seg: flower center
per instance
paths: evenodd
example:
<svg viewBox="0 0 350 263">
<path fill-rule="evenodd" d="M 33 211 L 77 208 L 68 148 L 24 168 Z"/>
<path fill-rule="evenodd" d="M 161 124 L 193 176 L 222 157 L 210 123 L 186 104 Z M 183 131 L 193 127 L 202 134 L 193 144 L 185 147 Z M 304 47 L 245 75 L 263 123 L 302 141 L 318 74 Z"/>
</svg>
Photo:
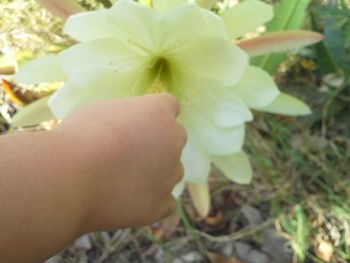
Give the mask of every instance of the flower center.
<svg viewBox="0 0 350 263">
<path fill-rule="evenodd" d="M 164 57 L 161 56 L 154 59 L 153 63 L 151 63 L 149 70 L 150 70 L 151 82 L 151 83 L 147 91 L 148 93 L 152 93 L 169 92 L 174 94 L 175 91 L 173 89 L 171 84 L 172 80 L 172 76 L 171 67 L 169 61 Z"/>
</svg>

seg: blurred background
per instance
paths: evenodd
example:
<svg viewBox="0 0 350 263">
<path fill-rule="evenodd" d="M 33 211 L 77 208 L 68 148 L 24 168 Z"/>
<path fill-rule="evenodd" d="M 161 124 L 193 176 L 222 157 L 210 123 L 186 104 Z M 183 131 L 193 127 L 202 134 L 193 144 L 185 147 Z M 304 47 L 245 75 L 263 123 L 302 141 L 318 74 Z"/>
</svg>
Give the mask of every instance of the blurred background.
<svg viewBox="0 0 350 263">
<path fill-rule="evenodd" d="M 255 59 L 253 63 L 263 68 L 273 75 L 281 90 L 300 97 L 311 106 L 313 113 L 307 117 L 293 118 L 275 115 L 256 113 L 254 122 L 248 124 L 245 149 L 250 156 L 255 171 L 252 183 L 247 186 L 241 186 L 228 181 L 213 168 L 210 183 L 212 194 L 212 209 L 208 218 L 200 218 L 192 207 L 188 194 L 184 194 L 176 214 L 150 227 L 89 234 L 79 239 L 61 253 L 48 261 L 52 263 L 61 262 L 73 263 L 152 262 L 276 263 L 301 262 L 330 262 L 343 263 L 350 262 L 350 0 L 265 0 L 274 5 L 276 17 L 285 17 L 287 22 L 276 26 L 276 20 L 269 23 L 263 30 L 270 31 L 297 29 L 307 29 L 320 32 L 327 38 L 321 43 L 292 53 L 266 56 Z M 49 53 L 56 53 L 75 43 L 62 33 L 63 22 L 41 8 L 34 0 L 0 0 L 0 78 L 10 79 L 18 66 L 35 57 Z M 54 88 L 48 85 L 26 86 L 3 82 L 0 88 L 0 134 L 7 134 L 13 116 L 22 106 L 51 93 Z M 91 10 L 111 6 L 110 0 L 80 0 L 81 4 Z M 220 12 L 235 1 L 219 1 L 213 10 Z M 32 130 L 50 128 L 54 124 L 44 124 L 37 127 L 25 127 Z"/>
</svg>

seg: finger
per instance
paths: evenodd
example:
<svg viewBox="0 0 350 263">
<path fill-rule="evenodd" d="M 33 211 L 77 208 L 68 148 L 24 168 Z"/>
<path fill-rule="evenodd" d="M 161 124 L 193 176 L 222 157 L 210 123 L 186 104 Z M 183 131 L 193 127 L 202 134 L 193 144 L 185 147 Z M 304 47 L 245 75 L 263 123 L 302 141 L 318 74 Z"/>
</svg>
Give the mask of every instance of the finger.
<svg viewBox="0 0 350 263">
<path fill-rule="evenodd" d="M 177 98 L 169 93 L 161 93 L 157 94 L 152 94 L 148 96 L 152 96 L 161 102 L 165 110 L 168 110 L 173 113 L 174 116 L 177 117 L 180 115 L 181 109 L 180 103 L 178 102 Z"/>
<path fill-rule="evenodd" d="M 187 142 L 188 138 L 186 129 L 182 126 L 183 125 L 178 124 L 179 138 L 180 146 L 182 150 L 185 146 Z"/>
<path fill-rule="evenodd" d="M 180 125 L 175 125 L 178 126 L 174 129 L 176 129 L 174 141 L 176 143 L 174 144 L 175 150 L 175 156 L 176 160 L 181 160 L 182 155 L 184 147 L 185 147 L 188 139 L 187 133 L 184 127 Z"/>
<path fill-rule="evenodd" d="M 180 162 L 176 170 L 175 171 L 174 176 L 172 181 L 171 179 L 171 191 L 174 187 L 174 186 L 182 180 L 184 176 L 184 167 L 182 163 Z"/>
<path fill-rule="evenodd" d="M 180 115 L 181 110 L 181 106 L 179 102 L 175 96 L 168 93 L 160 93 L 159 96 L 161 96 L 163 99 L 174 113 L 174 116 L 177 117 Z"/>
</svg>

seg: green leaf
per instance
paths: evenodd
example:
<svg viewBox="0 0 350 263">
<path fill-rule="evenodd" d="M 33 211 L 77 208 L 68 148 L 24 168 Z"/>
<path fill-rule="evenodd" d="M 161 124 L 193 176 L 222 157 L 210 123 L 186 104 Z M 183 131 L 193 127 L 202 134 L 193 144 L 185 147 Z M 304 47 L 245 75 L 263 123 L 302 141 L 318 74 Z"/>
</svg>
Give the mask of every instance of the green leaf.
<svg viewBox="0 0 350 263">
<path fill-rule="evenodd" d="M 306 10 L 312 0 L 280 0 L 274 7 L 274 12 L 275 16 L 266 26 L 267 32 L 271 32 L 291 30 L 295 30 L 300 29 L 307 15 Z M 286 58 L 286 54 L 271 54 L 253 60 L 253 64 L 257 66 L 262 68 L 271 74 L 275 73 L 278 67 Z"/>
<path fill-rule="evenodd" d="M 316 54 L 318 66 L 322 75 L 337 71 L 336 70 L 336 66 L 333 62 L 329 53 L 324 44 L 324 42 L 320 42 L 322 43 L 317 43 L 314 47 Z M 311 23 L 312 29 L 316 31 L 321 32 L 322 28 L 318 25 L 319 19 L 318 15 L 317 15 L 315 10 L 313 7 L 311 14 Z"/>
<path fill-rule="evenodd" d="M 309 5 L 311 1 L 309 0 L 280 0 L 274 7 L 274 11 L 275 15 L 273 19 L 266 25 L 268 32 L 271 32 L 285 30 L 297 30 L 302 26 L 306 16 L 306 10 Z"/>
<path fill-rule="evenodd" d="M 350 24 L 349 20 L 350 16 L 350 9 L 342 9 L 342 6 L 335 1 L 331 1 L 328 6 L 317 6 L 312 9 L 313 25 L 316 29 L 324 28 L 324 33 L 326 37 L 322 47 L 319 47 L 319 51 L 322 48 L 323 53 L 327 53 L 331 64 L 335 65 L 339 69 L 345 72 L 350 72 L 350 55 L 348 50 L 350 42 L 350 32 L 349 34 Z M 318 58 L 321 62 L 325 58 L 324 54 L 319 54 Z M 321 68 L 324 71 L 325 66 L 322 66 L 327 63 L 321 63 Z M 318 21 L 322 21 L 321 26 L 318 26 Z"/>
<path fill-rule="evenodd" d="M 12 128 L 23 127 L 35 125 L 42 123 L 42 122 L 51 120 L 56 119 L 49 108 L 47 103 L 50 96 L 49 96 L 38 100 L 30 104 L 22 109 L 13 117 L 11 125 L 12 125 Z"/>
</svg>

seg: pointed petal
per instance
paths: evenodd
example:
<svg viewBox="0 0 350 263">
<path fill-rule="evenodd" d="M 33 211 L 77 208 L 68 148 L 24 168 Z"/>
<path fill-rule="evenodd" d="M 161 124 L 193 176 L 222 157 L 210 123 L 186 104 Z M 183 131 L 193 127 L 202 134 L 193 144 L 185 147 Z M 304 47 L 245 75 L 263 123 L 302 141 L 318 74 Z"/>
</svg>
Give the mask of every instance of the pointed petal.
<svg viewBox="0 0 350 263">
<path fill-rule="evenodd" d="M 272 6 L 266 4 L 261 1 L 255 0 L 248 0 L 234 6 L 222 14 L 222 18 L 226 27 L 226 29 L 231 39 L 235 39 L 242 36 L 247 33 L 254 30 L 259 26 L 267 22 L 272 19 L 273 15 L 273 10 Z"/>
<path fill-rule="evenodd" d="M 268 105 L 262 108 L 257 108 L 257 110 L 262 111 L 292 116 L 298 116 L 307 115 L 311 113 L 310 109 L 305 103 L 294 97 L 283 93 L 282 93 L 277 97 Z"/>
<path fill-rule="evenodd" d="M 11 126 L 15 128 L 19 127 L 23 127 L 36 125 L 42 123 L 42 122 L 56 119 L 53 115 L 47 104 L 48 102 L 49 97 L 45 97 L 34 102 L 25 107 L 15 114 L 12 120 L 11 125 Z"/>
<path fill-rule="evenodd" d="M 143 63 L 146 55 L 139 49 L 120 40 L 113 38 L 105 39 L 94 40 L 89 42 L 78 44 L 60 53 L 59 57 L 66 73 L 70 76 L 76 74 L 88 66 L 110 66 L 117 70 L 120 68 L 129 67 L 133 67 Z"/>
<path fill-rule="evenodd" d="M 85 42 L 97 39 L 114 37 L 117 38 L 121 38 L 125 37 L 123 33 L 114 25 L 110 23 L 107 19 L 107 10 L 100 10 L 96 11 L 87 12 L 75 15 L 70 17 L 67 21 L 64 28 L 64 32 L 74 39 L 81 42 Z"/>
<path fill-rule="evenodd" d="M 86 11 L 85 9 L 74 0 L 36 0 L 38 3 L 44 7 L 54 15 L 59 17 L 63 20 L 65 21 L 68 17 L 74 14 Z"/>
<path fill-rule="evenodd" d="M 276 85 L 273 80 L 266 72 L 259 68 L 253 66 L 249 66 L 246 71 L 243 77 L 237 85 L 233 87 L 233 92 L 239 95 L 250 108 L 260 108 L 265 106 L 272 102 L 280 93 Z"/>
<path fill-rule="evenodd" d="M 22 66 L 18 72 L 14 76 L 15 80 L 20 83 L 31 84 L 36 84 L 44 82 L 49 82 L 62 81 L 66 80 L 66 75 L 63 70 L 61 63 L 56 55 L 50 55 L 41 57 L 31 61 Z"/>
<path fill-rule="evenodd" d="M 248 58 L 247 54 L 237 47 L 224 40 L 211 38 L 206 40 L 205 43 L 199 42 L 187 50 L 187 52 L 183 52 L 174 59 L 176 64 L 180 68 L 187 68 L 189 69 L 187 74 L 191 74 L 193 77 L 201 79 L 209 79 L 215 81 L 224 86 L 229 86 L 237 84 L 244 72 L 248 63 Z M 190 59 L 195 58 L 197 59 Z"/>
<path fill-rule="evenodd" d="M 133 72 L 116 72 L 113 68 L 107 67 L 99 67 L 95 68 L 90 68 L 82 71 L 67 81 L 63 87 L 53 94 L 49 101 L 49 105 L 56 118 L 63 119 L 74 109 L 87 103 L 102 99 L 109 99 L 135 95 L 134 90 L 135 79 L 133 77 Z"/>
<path fill-rule="evenodd" d="M 190 194 L 193 203 L 199 215 L 204 218 L 208 216 L 210 209 L 211 203 L 210 198 L 210 194 L 208 184 L 197 184 L 187 183 L 187 188 Z"/>
<path fill-rule="evenodd" d="M 153 7 L 156 11 L 161 12 L 166 12 L 172 9 L 173 9 L 178 6 L 184 4 L 188 2 L 188 0 L 153 0 Z"/>
<path fill-rule="evenodd" d="M 189 138 L 185 147 L 184 148 L 181 159 L 184 167 L 184 177 L 187 181 L 195 183 L 201 183 L 203 184 L 207 182 L 210 170 L 211 164 L 211 159 L 209 154 L 205 152 L 205 150 L 193 139 L 192 139 L 189 134 Z"/>
<path fill-rule="evenodd" d="M 315 32 L 307 31 L 288 31 L 284 32 L 278 32 L 270 33 L 251 39 L 243 40 L 238 42 L 237 45 L 250 55 L 250 57 L 253 57 L 271 53 L 279 53 L 298 49 L 310 45 L 314 44 L 320 41 L 324 38 L 321 34 Z"/>
<path fill-rule="evenodd" d="M 234 182 L 241 184 L 250 184 L 253 174 L 251 166 L 247 155 L 243 152 L 239 152 L 231 155 L 225 156 L 218 156 L 214 157 L 213 161 L 215 166 L 227 177 Z"/>
</svg>

